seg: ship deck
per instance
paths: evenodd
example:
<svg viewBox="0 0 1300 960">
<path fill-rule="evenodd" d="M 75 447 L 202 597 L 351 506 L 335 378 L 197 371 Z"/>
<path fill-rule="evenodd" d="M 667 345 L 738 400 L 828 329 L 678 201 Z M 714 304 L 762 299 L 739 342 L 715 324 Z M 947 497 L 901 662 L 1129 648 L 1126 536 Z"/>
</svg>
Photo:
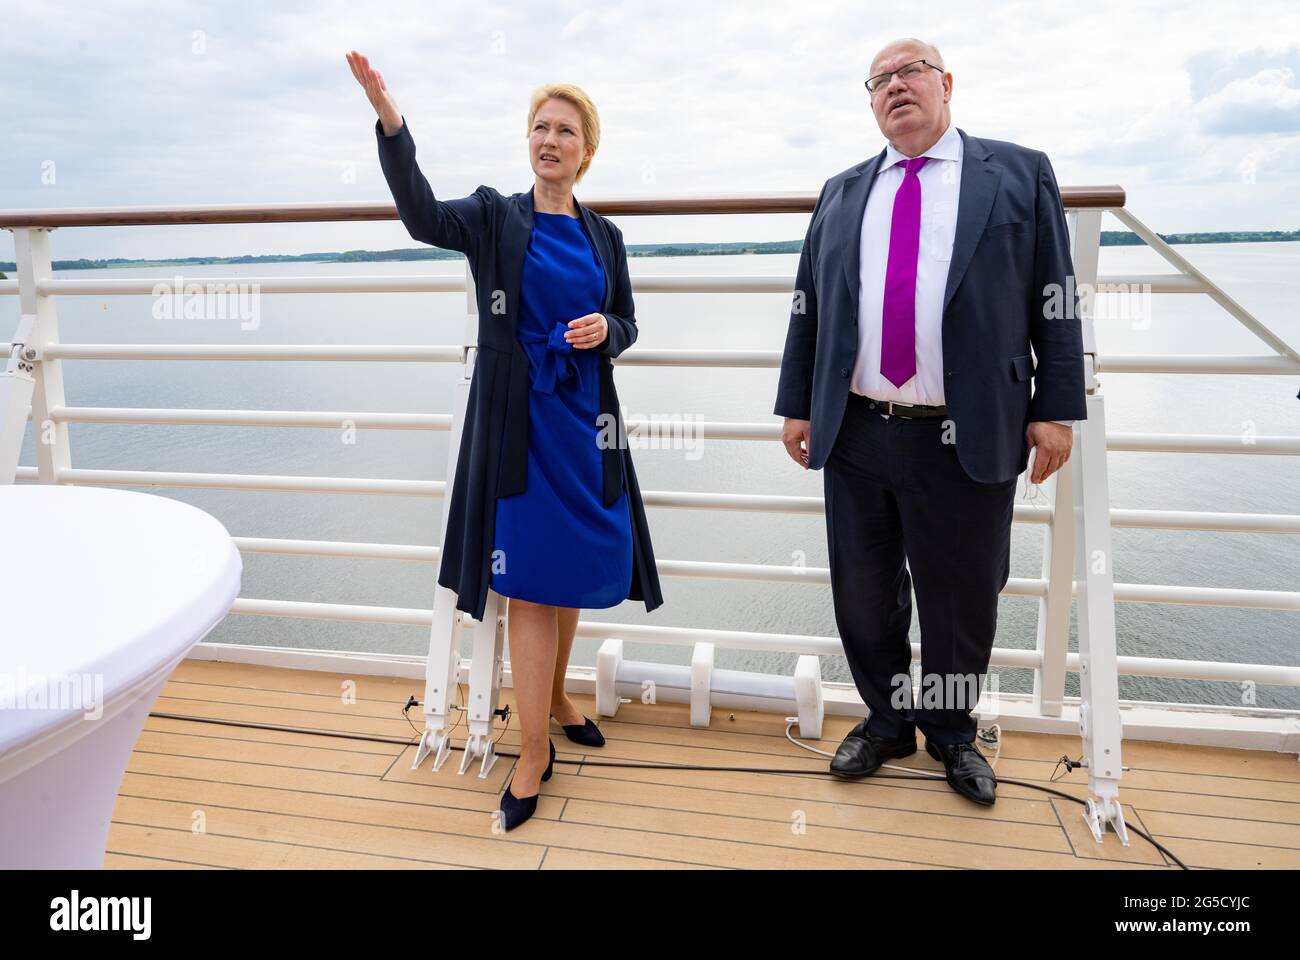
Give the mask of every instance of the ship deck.
<svg viewBox="0 0 1300 960">
<path fill-rule="evenodd" d="M 601 722 L 606 748 L 584 751 L 552 727 L 558 762 L 533 819 L 508 834 L 492 832 L 492 815 L 515 761 L 502 755 L 486 779 L 456 773 L 461 753 L 454 752 L 440 771 L 410 768 L 422 716 L 417 706 L 405 720 L 401 706 L 423 690 L 418 681 L 186 659 L 172 674 L 134 749 L 114 811 L 105 861 L 107 868 L 1042 868 L 1174 868 L 1172 863 L 1136 833 L 1125 848 L 1112 833 L 1099 846 L 1087 831 L 1079 804 L 1004 782 L 995 806 L 983 808 L 955 794 L 942 780 L 835 780 L 826 775 L 826 761 L 788 742 L 781 715 L 715 709 L 709 729 L 690 727 L 687 705 L 629 703 Z M 1129 740 L 1120 795 L 1128 823 L 1145 829 L 1192 868 L 1300 868 L 1300 764 L 1289 754 Z M 1073 737 L 1007 732 L 996 770 L 1000 777 L 1049 784 L 1061 755 L 1079 756 L 1080 741 Z M 807 771 L 775 774 L 596 767 L 595 760 Z M 854 721 L 828 716 L 820 748 L 832 750 Z M 1086 794 L 1086 773 L 1077 770 L 1050 785 L 1082 799 Z M 941 769 L 923 750 L 900 763 L 925 770 Z M 501 751 L 516 752 L 519 733 L 513 723 L 498 742 Z M 319 732 L 287 732 L 227 723 L 270 724 Z M 354 704 L 340 696 L 346 680 L 357 684 Z M 573 700 L 592 715 L 593 699 L 575 695 Z M 407 745 L 363 738 L 410 739 Z M 162 713 L 202 719 L 163 719 Z"/>
</svg>

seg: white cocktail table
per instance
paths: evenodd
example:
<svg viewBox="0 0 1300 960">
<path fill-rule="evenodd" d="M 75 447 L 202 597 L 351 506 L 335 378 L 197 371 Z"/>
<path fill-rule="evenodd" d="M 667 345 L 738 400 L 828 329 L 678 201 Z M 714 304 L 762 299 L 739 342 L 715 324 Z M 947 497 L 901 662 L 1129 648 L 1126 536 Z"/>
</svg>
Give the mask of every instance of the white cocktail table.
<svg viewBox="0 0 1300 960">
<path fill-rule="evenodd" d="M 201 510 L 165 497 L 122 490 L 71 486 L 25 484 L 0 486 L 0 868 L 102 868 L 109 825 L 124 771 L 147 716 L 170 673 L 189 650 L 226 616 L 239 593 L 242 571 L 240 555 L 222 524 Z"/>
</svg>

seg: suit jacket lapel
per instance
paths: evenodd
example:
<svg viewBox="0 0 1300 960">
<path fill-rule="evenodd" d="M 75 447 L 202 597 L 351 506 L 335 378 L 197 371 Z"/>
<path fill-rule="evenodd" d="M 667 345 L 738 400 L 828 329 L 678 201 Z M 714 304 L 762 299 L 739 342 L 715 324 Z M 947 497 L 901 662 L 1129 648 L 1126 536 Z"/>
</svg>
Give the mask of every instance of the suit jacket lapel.
<svg viewBox="0 0 1300 960">
<path fill-rule="evenodd" d="M 943 306 L 945 312 L 969 264 L 987 223 L 999 183 L 1002 170 L 1000 165 L 989 160 L 993 154 L 979 139 L 969 136 L 958 128 L 963 144 L 962 172 L 955 238 L 946 284 Z"/>
<path fill-rule="evenodd" d="M 596 251 L 604 273 L 605 281 L 605 294 L 602 305 L 602 312 L 608 309 L 614 293 L 614 276 L 613 251 L 609 244 L 607 235 L 596 215 L 575 198 L 574 200 L 587 231 Z"/>
<path fill-rule="evenodd" d="M 860 253 L 862 225 L 868 195 L 876 179 L 879 166 L 887 153 L 883 149 L 876 157 L 864 163 L 857 174 L 846 177 L 841 190 L 840 216 L 848 220 L 839 234 L 849 236 L 849 245 L 844 254 L 844 276 L 851 297 L 850 302 L 856 306 L 860 284 Z"/>
<path fill-rule="evenodd" d="M 500 279 L 505 297 L 506 310 L 505 317 L 512 337 L 517 334 L 524 259 L 533 228 L 534 197 L 532 188 L 527 192 L 512 197 L 513 207 L 503 226 L 500 248 L 501 275 Z"/>
</svg>

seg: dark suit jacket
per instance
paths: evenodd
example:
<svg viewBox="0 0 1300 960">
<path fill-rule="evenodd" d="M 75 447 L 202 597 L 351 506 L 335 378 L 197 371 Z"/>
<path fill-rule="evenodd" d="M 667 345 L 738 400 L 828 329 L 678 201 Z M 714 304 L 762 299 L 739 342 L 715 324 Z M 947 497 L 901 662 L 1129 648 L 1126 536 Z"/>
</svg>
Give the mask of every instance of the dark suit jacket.
<svg viewBox="0 0 1300 960">
<path fill-rule="evenodd" d="M 376 120 L 380 162 L 403 223 L 415 240 L 465 253 L 475 282 L 479 321 L 473 374 L 444 537 L 438 582 L 458 593 L 457 608 L 481 620 L 490 583 L 496 498 L 523 492 L 527 485 L 529 363 L 516 334 L 523 261 L 533 228 L 533 191 L 506 196 L 482 184 L 468 197 L 445 201 L 437 200 L 415 161 L 415 145 L 405 121 L 399 133 L 387 138 Z M 602 448 L 603 504 L 610 506 L 626 491 L 632 520 L 633 572 L 628 599 L 643 600 L 650 611 L 663 602 L 644 509 L 626 438 L 613 379 L 612 360 L 635 341 L 638 334 L 622 232 L 606 218 L 589 210 L 574 199 L 603 267 L 607 287 L 601 311 L 609 325 L 606 339 L 595 350 L 604 355 L 600 368 L 601 411 L 617 429 L 619 443 Z"/>
<path fill-rule="evenodd" d="M 959 129 L 964 148 L 956 231 L 945 291 L 942 333 L 945 402 L 954 427 L 958 459 L 969 476 L 980 482 L 1005 482 L 1026 469 L 1028 452 L 1024 434 L 1027 422 L 1086 419 L 1082 338 L 1076 299 L 1054 314 L 1046 308 L 1054 283 L 1059 304 L 1074 286 L 1067 224 L 1054 174 L 1045 153 L 1006 142 L 974 138 Z M 774 412 L 779 416 L 810 421 L 808 468 L 821 469 L 831 451 L 841 424 L 857 354 L 861 228 L 868 195 L 885 154 L 831 177 L 821 191 L 804 241 L 795 286 L 804 296 L 801 313 L 798 295 L 789 322 Z"/>
</svg>

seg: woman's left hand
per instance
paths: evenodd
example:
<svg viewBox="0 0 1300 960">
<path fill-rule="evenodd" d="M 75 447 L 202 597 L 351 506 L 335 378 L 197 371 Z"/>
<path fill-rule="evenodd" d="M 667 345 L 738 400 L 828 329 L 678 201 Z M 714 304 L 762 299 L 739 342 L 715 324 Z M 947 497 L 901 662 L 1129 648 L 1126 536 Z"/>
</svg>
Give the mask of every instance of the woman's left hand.
<svg viewBox="0 0 1300 960">
<path fill-rule="evenodd" d="M 574 349 L 586 349 L 599 346 L 606 338 L 608 331 L 608 324 L 606 319 L 601 313 L 592 313 L 571 321 L 566 325 L 570 328 L 565 334 L 565 339 Z"/>
</svg>

